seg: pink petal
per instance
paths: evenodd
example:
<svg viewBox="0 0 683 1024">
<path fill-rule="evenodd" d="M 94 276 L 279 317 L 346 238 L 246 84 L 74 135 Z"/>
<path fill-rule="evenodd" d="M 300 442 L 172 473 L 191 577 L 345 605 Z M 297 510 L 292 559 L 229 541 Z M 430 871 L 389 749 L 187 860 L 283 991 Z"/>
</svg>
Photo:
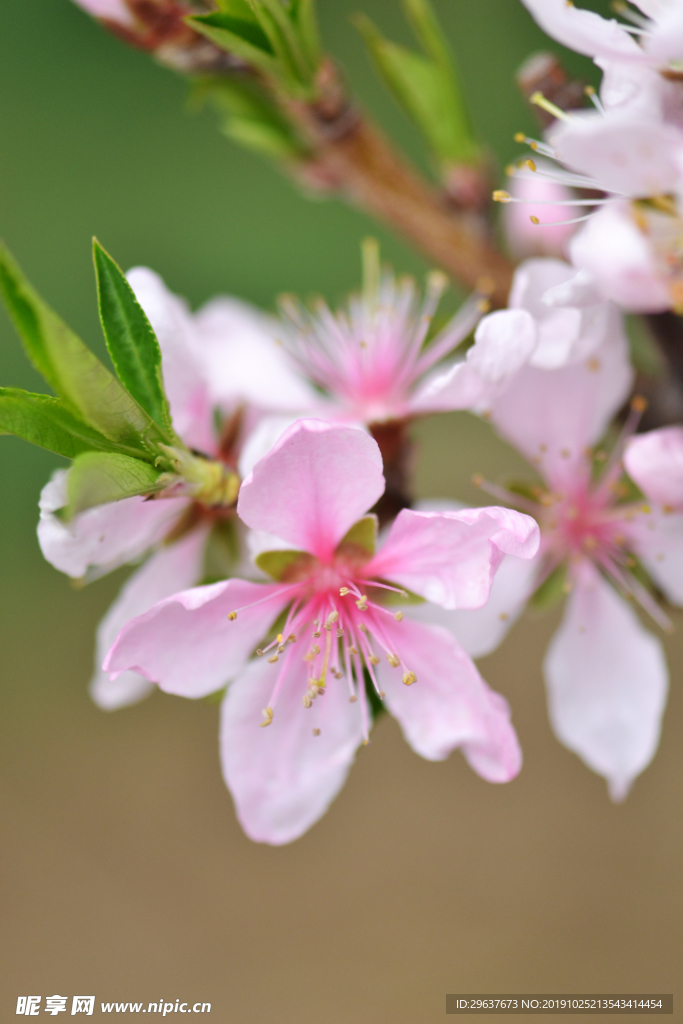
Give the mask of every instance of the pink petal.
<svg viewBox="0 0 683 1024">
<path fill-rule="evenodd" d="M 668 673 L 661 643 L 642 626 L 634 612 L 587 561 L 578 567 L 563 621 L 550 646 L 544 664 L 551 722 L 559 740 L 582 758 L 589 767 L 607 779 L 613 799 L 623 799 L 636 776 L 649 764 L 657 748 L 668 686 Z"/>
<path fill-rule="evenodd" d="M 423 413 L 444 412 L 465 409 L 471 409 L 487 398 L 492 391 L 490 384 L 477 374 L 466 359 L 445 368 L 441 367 L 427 376 L 409 402 L 410 411 L 414 416 Z"/>
<path fill-rule="evenodd" d="M 508 782 L 520 771 L 521 753 L 506 701 L 487 687 L 473 663 L 450 633 L 437 626 L 427 626 L 405 620 L 401 623 L 391 622 L 385 631 L 403 660 L 401 667 L 393 668 L 383 660 L 377 668 L 380 684 L 385 692 L 387 707 L 399 722 L 407 741 L 418 754 L 430 760 L 442 760 L 459 747 L 472 768 L 489 782 Z M 407 669 L 416 674 L 417 682 L 409 686 L 403 685 L 402 676 Z"/>
<path fill-rule="evenodd" d="M 555 259 L 535 259 L 526 261 L 516 269 L 509 301 L 511 307 L 527 310 L 534 318 L 538 333 L 538 344 L 530 360 L 531 365 L 544 369 L 555 369 L 584 359 L 603 343 L 614 325 L 614 314 L 610 315 L 610 306 L 596 295 L 584 308 L 570 308 L 584 303 L 557 302 L 556 297 L 565 293 L 571 281 L 576 279 L 576 270 L 563 261 Z"/>
<path fill-rule="evenodd" d="M 635 116 L 628 111 L 613 111 L 606 116 L 596 112 L 575 114 L 552 132 L 551 140 L 557 159 L 572 169 L 593 177 L 605 190 L 634 197 L 644 197 L 665 194 L 677 188 L 680 176 L 679 163 L 682 141 L 679 131 L 672 126 L 647 118 Z"/>
<path fill-rule="evenodd" d="M 208 375 L 196 326 L 186 301 L 171 293 L 157 274 L 143 266 L 129 270 L 127 277 L 155 332 L 162 352 L 162 368 L 165 388 L 169 401 L 175 429 L 188 446 L 209 454 L 214 454 L 216 445 L 213 421 L 213 411 L 208 389 Z"/>
<path fill-rule="evenodd" d="M 618 203 L 607 206 L 596 212 L 570 242 L 570 252 L 573 264 L 578 268 L 589 272 L 597 283 L 603 296 L 615 302 L 629 312 L 659 312 L 670 308 L 671 302 L 666 283 L 666 278 L 658 266 L 648 238 L 636 227 L 629 204 Z"/>
<path fill-rule="evenodd" d="M 683 9 L 678 2 L 670 5 L 658 15 L 657 22 L 647 38 L 645 46 L 648 55 L 656 64 L 665 65 L 670 63 L 679 64 L 683 50 Z"/>
<path fill-rule="evenodd" d="M 217 405 L 228 407 L 238 402 L 246 402 L 262 410 L 304 414 L 320 403 L 319 396 L 294 368 L 281 342 L 282 329 L 278 321 L 245 302 L 233 298 L 219 297 L 204 305 L 194 316 L 195 329 L 201 344 L 212 399 Z"/>
<path fill-rule="evenodd" d="M 168 692 L 192 698 L 205 696 L 218 690 L 238 673 L 288 602 L 289 589 L 278 584 L 270 585 L 256 584 L 237 579 L 183 591 L 161 601 L 145 613 L 130 621 L 123 628 L 105 660 L 104 671 L 116 675 L 127 670 L 136 671 Z M 228 620 L 228 614 L 241 608 L 235 621 Z"/>
<path fill-rule="evenodd" d="M 64 523 L 53 514 L 66 503 L 66 483 L 68 471 L 58 470 L 41 492 L 38 537 L 43 556 L 56 568 L 74 578 L 80 578 L 90 571 L 95 576 L 104 574 L 123 564 L 137 559 L 166 536 L 188 505 L 188 498 L 178 498 L 147 501 L 141 497 L 133 497 L 87 510 L 79 515 L 71 523 Z"/>
<path fill-rule="evenodd" d="M 268 532 L 284 539 L 297 548 L 311 552 L 324 560 L 331 556 L 337 544 L 354 523 L 375 503 L 384 491 L 381 456 L 376 442 L 361 429 L 335 426 L 321 420 L 299 420 L 283 434 L 270 453 L 259 462 L 241 487 L 238 504 L 238 514 L 250 528 Z"/>
<path fill-rule="evenodd" d="M 479 658 L 488 655 L 502 643 L 511 627 L 519 618 L 533 590 L 538 569 L 537 558 L 526 560 L 510 555 L 504 557 L 496 574 L 487 603 L 479 609 L 451 611 L 430 603 L 408 605 L 403 608 L 404 615 L 414 621 L 441 626 L 449 630 L 470 657 Z"/>
<path fill-rule="evenodd" d="M 574 485 L 585 464 L 585 449 L 595 444 L 602 436 L 612 418 L 628 396 L 634 376 L 628 358 L 627 342 L 620 329 L 586 361 L 555 370 L 546 370 L 530 367 L 522 369 L 508 388 L 494 403 L 491 410 L 493 424 L 503 437 L 518 448 L 539 470 L 551 484 L 559 489 Z"/>
<path fill-rule="evenodd" d="M 311 709 L 305 709 L 301 700 L 306 689 L 306 675 L 302 662 L 293 647 L 284 656 L 289 658 L 284 685 L 276 704 L 272 724 L 260 729 L 263 708 L 269 706 L 278 667 L 254 661 L 230 686 L 222 707 L 220 743 L 224 777 L 235 801 L 238 818 L 250 839 L 277 845 L 287 843 L 301 836 L 322 816 L 343 785 L 363 735 L 358 704 L 350 704 L 345 683 L 331 679 L 324 695 L 317 698 Z M 313 736 L 313 728 L 321 730 L 319 735 Z"/>
<path fill-rule="evenodd" d="M 507 309 L 494 312 L 483 318 L 475 331 L 475 343 L 467 353 L 467 363 L 484 381 L 495 384 L 512 376 L 524 365 L 528 362 L 537 345 L 537 333 L 534 319 L 527 311 L 520 309 Z"/>
<path fill-rule="evenodd" d="M 502 223 L 508 247 L 515 258 L 520 260 L 532 257 L 563 257 L 566 253 L 567 242 L 576 229 L 576 225 L 561 223 L 581 214 L 581 208 L 563 206 L 564 202 L 575 199 L 577 195 L 564 185 L 538 174 L 510 175 L 506 185 L 507 192 L 523 202 L 504 204 L 502 212 Z M 534 159 L 539 171 L 552 171 L 556 167 L 548 161 Z M 531 217 L 536 217 L 541 223 L 533 223 Z M 567 209 L 575 211 L 569 214 Z"/>
<path fill-rule="evenodd" d="M 139 616 L 161 600 L 194 585 L 201 578 L 204 552 L 208 531 L 207 526 L 193 531 L 177 542 L 160 548 L 131 576 L 99 625 L 97 635 L 96 670 L 90 685 L 91 697 L 102 710 L 114 710 L 139 701 L 151 693 L 154 687 L 146 678 L 134 672 L 124 672 L 112 680 L 100 667 L 120 631 L 129 620 Z"/>
<path fill-rule="evenodd" d="M 683 510 L 683 427 L 671 426 L 631 437 L 627 445 L 624 460 L 627 472 L 651 502 Z"/>
<path fill-rule="evenodd" d="M 630 546 L 643 563 L 649 574 L 673 604 L 683 606 L 683 515 L 662 513 L 659 509 L 647 514 L 641 514 L 624 524 L 624 533 L 628 537 Z"/>
<path fill-rule="evenodd" d="M 601 56 L 639 60 L 644 59 L 639 46 L 623 28 L 614 20 L 607 20 L 588 10 L 581 9 L 564 0 L 521 0 L 524 4 L 541 28 L 556 41 L 579 53 L 592 57 Z"/>
<path fill-rule="evenodd" d="M 494 576 L 504 554 L 513 554 L 522 558 L 532 558 L 538 549 L 540 537 L 538 525 L 531 517 L 508 509 L 491 507 L 441 513 L 401 511 L 391 528 L 385 544 L 364 570 L 369 576 L 387 578 L 430 601 L 449 609 L 481 607 L 488 599 Z"/>
</svg>

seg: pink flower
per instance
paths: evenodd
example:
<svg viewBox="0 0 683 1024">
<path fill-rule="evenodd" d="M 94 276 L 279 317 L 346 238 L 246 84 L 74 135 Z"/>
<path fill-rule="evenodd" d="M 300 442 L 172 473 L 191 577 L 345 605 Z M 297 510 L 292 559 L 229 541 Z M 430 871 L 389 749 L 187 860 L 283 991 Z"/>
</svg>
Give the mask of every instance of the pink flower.
<svg viewBox="0 0 683 1024">
<path fill-rule="evenodd" d="M 255 532 L 262 553 L 258 561 L 277 581 L 260 585 L 237 579 L 185 591 L 163 600 L 123 628 L 103 667 L 113 674 L 132 669 L 171 693 L 197 698 L 220 689 L 232 678 L 222 705 L 221 752 L 224 774 L 245 831 L 255 840 L 278 844 L 297 838 L 321 816 L 342 785 L 360 743 L 367 742 L 371 716 L 363 675 L 401 724 L 408 742 L 425 758 L 442 759 L 459 746 L 474 770 L 491 782 L 506 782 L 519 771 L 521 756 L 505 700 L 490 691 L 454 637 L 441 627 L 409 621 L 399 607 L 407 592 L 446 609 L 481 607 L 487 600 L 496 569 L 506 553 L 530 559 L 538 548 L 538 528 L 530 517 L 498 507 L 443 514 L 401 511 L 381 548 L 374 553 L 374 517 L 362 517 L 384 491 L 381 458 L 375 441 L 360 429 L 304 419 L 291 427 L 241 486 L 238 514 Z M 260 642 L 259 659 L 249 662 L 249 655 Z"/>
<path fill-rule="evenodd" d="M 564 185 L 551 179 L 530 173 L 524 175 L 516 174 L 510 175 L 507 188 L 511 197 L 518 201 L 505 204 L 503 212 L 502 223 L 508 247 L 513 256 L 518 260 L 534 257 L 566 258 L 568 242 L 576 230 L 576 225 L 567 223 L 566 203 L 577 195 Z M 550 162 L 537 161 L 537 167 L 543 170 L 552 170 Z"/>
<path fill-rule="evenodd" d="M 164 382 L 176 430 L 188 447 L 237 466 L 243 445 L 266 410 L 288 411 L 312 401 L 303 384 L 289 368 L 276 342 L 272 323 L 261 313 L 234 299 L 216 298 L 193 316 L 184 301 L 170 293 L 157 275 L 145 268 L 136 268 L 127 275 L 157 334 L 162 352 Z M 141 613 L 162 598 L 202 580 L 206 548 L 211 531 L 235 533 L 240 528 L 233 511 L 210 508 L 188 495 L 148 501 L 140 496 L 90 509 L 66 524 L 54 514 L 66 501 L 67 471 L 58 470 L 41 494 L 38 536 L 44 556 L 56 568 L 74 578 L 92 579 L 153 552 L 151 559 L 133 575 L 102 622 L 98 634 L 96 669 L 90 689 L 99 706 L 110 709 L 136 701 L 153 689 L 141 676 L 129 672 L 112 681 L 99 669 L 104 656 L 126 619 Z M 216 428 L 216 413 L 225 421 L 222 439 Z M 221 565 L 221 575 L 244 564 Z"/>
<path fill-rule="evenodd" d="M 651 502 L 662 506 L 666 512 L 683 511 L 683 427 L 671 426 L 633 437 L 627 443 L 624 460 L 628 473 Z"/>
<path fill-rule="evenodd" d="M 482 297 L 474 295 L 436 336 L 425 345 L 432 319 L 447 282 L 440 272 L 429 275 L 425 297 L 421 298 L 412 278 L 397 278 L 387 269 L 380 272 L 378 250 L 365 246 L 366 277 L 363 293 L 350 296 L 346 306 L 333 313 L 322 300 L 312 312 L 290 296 L 282 299 L 286 345 L 299 371 L 324 393 L 315 412 L 326 418 L 366 424 L 405 419 L 423 413 L 465 408 L 472 404 L 469 388 L 453 382 L 443 361 L 467 338 L 481 317 Z"/>
<path fill-rule="evenodd" d="M 630 602 L 635 602 L 665 629 L 670 624 L 639 574 L 632 572 L 638 561 L 672 601 L 683 604 L 683 515 L 667 515 L 634 499 L 623 482 L 623 446 L 638 421 L 640 407 L 638 401 L 612 453 L 603 459 L 601 475 L 594 479 L 590 452 L 629 393 L 633 378 L 623 337 L 615 336 L 582 363 L 552 371 L 526 366 L 491 408 L 491 418 L 498 431 L 531 461 L 544 482 L 517 503 L 539 519 L 542 539 L 533 580 L 523 566 L 509 565 L 507 593 L 497 595 L 495 608 L 503 606 L 507 626 L 515 619 L 525 601 L 539 586 L 563 588 L 569 595 L 564 619 L 549 648 L 544 665 L 551 722 L 558 738 L 608 781 L 612 798 L 623 799 L 634 779 L 649 763 L 657 749 L 668 684 L 668 674 L 660 641 L 642 626 Z M 637 479 L 649 451 L 659 450 L 659 462 L 653 469 L 677 465 L 680 497 L 681 438 L 671 445 L 657 433 L 629 441 L 627 465 Z M 488 607 L 469 614 L 479 618 L 480 633 L 491 620 Z M 491 493 L 512 498 L 500 488 L 486 486 Z M 464 625 L 453 622 L 450 627 L 457 630 Z"/>
</svg>

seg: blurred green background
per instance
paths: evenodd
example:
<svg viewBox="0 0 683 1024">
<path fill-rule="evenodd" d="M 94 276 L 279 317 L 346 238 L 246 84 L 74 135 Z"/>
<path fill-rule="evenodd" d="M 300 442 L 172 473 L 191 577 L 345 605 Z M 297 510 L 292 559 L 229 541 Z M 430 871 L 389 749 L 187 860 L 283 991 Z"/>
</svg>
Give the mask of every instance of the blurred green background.
<svg viewBox="0 0 683 1024">
<path fill-rule="evenodd" d="M 623 807 L 609 804 L 603 783 L 554 741 L 547 722 L 539 661 L 558 616 L 527 617 L 497 653 L 482 663 L 487 680 L 510 698 L 526 759 L 522 775 L 506 788 L 484 784 L 457 754 L 441 765 L 423 762 L 408 749 L 392 721 L 382 720 L 328 816 L 303 839 L 284 850 L 255 846 L 242 836 L 220 778 L 216 743 L 217 708 L 160 695 L 135 708 L 106 716 L 91 705 L 86 692 L 96 625 L 125 574 L 78 591 L 41 559 L 35 538 L 38 492 L 58 460 L 9 438 L 0 440 L 0 614 L 2 673 L 3 936 L 1 1020 L 13 1020 L 17 995 L 96 993 L 98 1000 L 210 1000 L 215 1021 L 426 1023 L 443 1018 L 445 992 L 672 992 L 681 978 L 683 713 L 680 634 L 666 641 L 672 665 L 672 691 L 660 752 Z M 372 230 L 397 268 L 422 273 L 425 267 L 411 251 L 341 204 L 304 199 L 270 167 L 221 138 L 211 113 L 189 114 L 184 83 L 104 33 L 68 0 L 2 0 L 0 41 L 0 231 L 45 297 L 101 352 L 89 242 L 94 233 L 124 266 L 148 264 L 194 304 L 226 291 L 269 307 L 280 290 L 340 296 L 359 279 L 359 239 Z M 516 152 L 513 131 L 533 125 L 511 81 L 517 64 L 545 41 L 517 0 L 435 0 L 459 60 L 476 125 L 504 163 Z M 468 482 L 475 470 L 497 477 L 511 462 L 485 426 L 463 415 L 437 418 L 418 429 L 422 449 L 419 494 L 477 499 Z M 394 38 L 409 39 L 397 0 L 319 0 L 323 34 L 362 100 L 420 163 L 425 157 L 409 125 L 376 82 L 348 16 L 360 5 Z M 4 315 L 0 316 L 0 379 L 4 385 L 38 387 Z M 590 63 L 570 54 L 571 68 L 595 80 Z"/>
</svg>

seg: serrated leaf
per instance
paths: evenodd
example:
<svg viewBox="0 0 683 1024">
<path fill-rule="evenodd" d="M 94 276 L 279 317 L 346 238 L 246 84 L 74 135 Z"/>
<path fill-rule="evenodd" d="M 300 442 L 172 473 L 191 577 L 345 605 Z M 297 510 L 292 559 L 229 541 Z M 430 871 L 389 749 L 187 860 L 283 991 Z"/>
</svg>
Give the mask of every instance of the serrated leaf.
<svg viewBox="0 0 683 1024">
<path fill-rule="evenodd" d="M 118 454 L 105 454 L 89 452 L 77 456 L 68 474 L 67 489 L 68 500 L 61 517 L 68 521 L 81 512 L 93 507 L 118 501 L 133 496 L 153 493 L 159 486 L 160 472 L 150 465 L 137 459 Z"/>
<path fill-rule="evenodd" d="M 256 566 L 274 579 L 280 581 L 286 578 L 289 579 L 299 569 L 304 570 L 314 561 L 313 556 L 306 552 L 295 550 L 274 550 L 260 553 L 255 559 Z"/>
<path fill-rule="evenodd" d="M 0 293 L 30 360 L 74 415 L 113 441 L 140 450 L 143 458 L 150 458 L 145 442 L 147 437 L 153 440 L 158 432 L 149 416 L 97 358 L 40 297 L 30 284 L 8 250 L 0 243 Z"/>
<path fill-rule="evenodd" d="M 121 448 L 101 434 L 73 415 L 61 399 L 12 388 L 0 388 L 0 433 L 13 435 L 70 459 L 86 451 L 120 452 Z M 136 454 L 132 448 L 130 454 Z"/>
<path fill-rule="evenodd" d="M 120 267 L 95 239 L 93 243 L 93 253 L 97 282 L 100 318 L 108 349 L 119 378 L 129 393 L 167 435 L 169 440 L 175 439 L 171 420 L 170 411 L 163 384 L 161 350 L 153 329 Z"/>
<path fill-rule="evenodd" d="M 378 527 L 377 515 L 369 514 L 357 521 L 342 539 L 337 548 L 337 552 L 352 554 L 355 551 L 362 555 L 372 556 L 375 552 Z"/>
</svg>

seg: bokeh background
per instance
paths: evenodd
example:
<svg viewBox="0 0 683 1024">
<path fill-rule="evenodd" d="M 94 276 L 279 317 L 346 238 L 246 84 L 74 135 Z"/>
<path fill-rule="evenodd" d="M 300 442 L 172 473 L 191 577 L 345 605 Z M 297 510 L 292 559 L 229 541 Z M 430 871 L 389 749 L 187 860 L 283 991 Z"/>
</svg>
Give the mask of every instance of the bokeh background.
<svg viewBox="0 0 683 1024">
<path fill-rule="evenodd" d="M 79 591 L 41 559 L 35 537 L 38 491 L 59 460 L 10 438 L 0 439 L 0 617 L 3 905 L 0 1019 L 13 1021 L 18 994 L 96 994 L 99 1000 L 201 1000 L 213 1003 L 212 1021 L 297 1024 L 423 1024 L 443 1018 L 446 992 L 675 992 L 682 963 L 681 806 L 683 767 L 682 631 L 666 641 L 672 668 L 671 696 L 660 751 L 623 806 L 611 805 L 602 782 L 553 739 L 547 720 L 540 662 L 558 615 L 527 616 L 482 668 L 489 682 L 511 700 L 526 759 L 522 776 L 504 788 L 483 783 L 456 753 L 446 763 L 430 764 L 411 753 L 391 719 L 382 719 L 329 814 L 303 840 L 280 850 L 251 844 L 241 833 L 219 775 L 216 707 L 158 694 L 138 707 L 106 715 L 86 696 L 96 624 L 126 576 L 124 572 Z M 124 266 L 147 263 L 195 305 L 218 292 L 232 292 L 269 307 L 280 290 L 340 296 L 359 279 L 358 241 L 372 230 L 397 268 L 422 274 L 425 267 L 414 254 L 346 206 L 302 198 L 271 167 L 222 139 L 211 114 L 187 111 L 184 83 L 104 33 L 67 0 L 2 0 L 0 15 L 0 230 L 38 287 L 90 344 L 101 352 L 89 242 L 94 233 Z M 518 63 L 545 42 L 518 0 L 435 0 L 462 68 L 475 123 L 504 164 L 516 151 L 512 132 L 532 124 L 511 80 Z M 497 478 L 510 458 L 484 425 L 464 415 L 439 417 L 417 429 L 422 449 L 419 495 L 477 499 L 468 481 L 475 470 Z M 375 80 L 348 16 L 360 5 L 394 38 L 409 39 L 397 0 L 319 0 L 323 34 L 363 100 L 420 163 L 425 159 L 411 128 Z M 38 387 L 4 315 L 0 316 L 0 381 L 7 385 Z M 591 64 L 569 54 L 571 69 L 593 78 Z"/>
</svg>

